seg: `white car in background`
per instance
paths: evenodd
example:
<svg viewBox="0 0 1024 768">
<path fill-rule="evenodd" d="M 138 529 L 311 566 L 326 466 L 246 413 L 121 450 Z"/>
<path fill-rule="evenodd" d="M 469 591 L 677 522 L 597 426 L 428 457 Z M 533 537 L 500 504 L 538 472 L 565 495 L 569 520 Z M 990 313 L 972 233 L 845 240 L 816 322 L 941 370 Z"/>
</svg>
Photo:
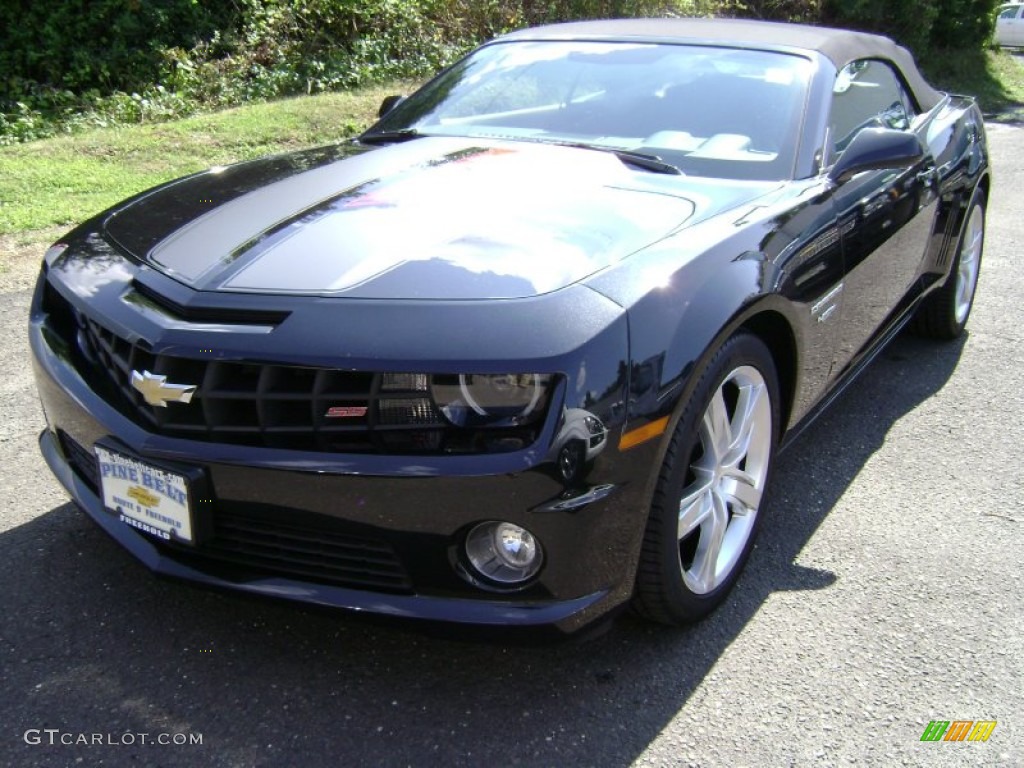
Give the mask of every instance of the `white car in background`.
<svg viewBox="0 0 1024 768">
<path fill-rule="evenodd" d="M 1004 3 L 999 8 L 996 23 L 995 40 L 998 45 L 1006 47 L 1024 47 L 1024 2 Z"/>
</svg>

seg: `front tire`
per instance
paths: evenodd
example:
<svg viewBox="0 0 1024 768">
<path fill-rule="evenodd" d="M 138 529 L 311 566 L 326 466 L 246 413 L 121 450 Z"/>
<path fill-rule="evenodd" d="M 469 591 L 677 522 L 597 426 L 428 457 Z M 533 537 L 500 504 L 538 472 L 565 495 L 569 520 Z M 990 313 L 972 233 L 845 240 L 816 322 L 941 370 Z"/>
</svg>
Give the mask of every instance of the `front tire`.
<svg viewBox="0 0 1024 768">
<path fill-rule="evenodd" d="M 986 195 L 980 188 L 974 194 L 968 209 L 950 273 L 941 287 L 926 298 L 916 312 L 913 322 L 913 330 L 924 337 L 942 340 L 953 340 L 962 335 L 972 308 L 978 280 L 984 245 Z"/>
<path fill-rule="evenodd" d="M 674 431 L 659 476 L 644 537 L 634 599 L 635 609 L 644 617 L 664 624 L 681 625 L 701 618 L 723 602 L 746 562 L 758 527 L 779 430 L 778 378 L 771 354 L 761 340 L 744 332 L 731 337 L 710 359 Z"/>
</svg>

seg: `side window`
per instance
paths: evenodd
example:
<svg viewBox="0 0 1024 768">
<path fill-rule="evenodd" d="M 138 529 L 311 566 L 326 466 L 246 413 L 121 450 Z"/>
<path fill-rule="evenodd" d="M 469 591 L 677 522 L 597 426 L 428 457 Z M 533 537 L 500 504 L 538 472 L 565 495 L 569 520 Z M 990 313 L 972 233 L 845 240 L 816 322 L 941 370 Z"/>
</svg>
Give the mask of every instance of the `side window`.
<svg viewBox="0 0 1024 768">
<path fill-rule="evenodd" d="M 843 151 L 857 132 L 866 127 L 886 127 L 901 130 L 908 129 L 915 114 L 913 103 L 899 78 L 889 64 L 878 60 L 862 60 L 851 63 L 839 72 L 834 88 L 830 124 L 830 133 L 832 141 L 831 160 Z"/>
</svg>

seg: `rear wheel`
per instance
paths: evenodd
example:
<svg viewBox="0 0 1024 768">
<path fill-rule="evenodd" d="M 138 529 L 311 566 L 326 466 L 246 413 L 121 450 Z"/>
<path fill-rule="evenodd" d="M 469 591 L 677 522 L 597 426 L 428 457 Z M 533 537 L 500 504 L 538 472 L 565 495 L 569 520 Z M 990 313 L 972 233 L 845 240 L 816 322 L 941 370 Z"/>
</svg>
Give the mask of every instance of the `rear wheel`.
<svg viewBox="0 0 1024 768">
<path fill-rule="evenodd" d="M 644 538 L 634 603 L 640 615 L 667 624 L 683 624 L 704 616 L 722 602 L 737 579 L 753 545 L 778 435 L 778 388 L 776 370 L 768 348 L 754 336 L 742 332 L 725 343 L 708 364 L 676 428 L 661 469 Z"/>
<path fill-rule="evenodd" d="M 951 271 L 942 287 L 928 296 L 917 310 L 913 323 L 913 329 L 920 335 L 935 339 L 950 340 L 958 338 L 963 332 L 972 308 L 979 274 L 984 244 L 985 220 L 985 193 L 980 188 L 975 192 L 968 209 Z"/>
</svg>

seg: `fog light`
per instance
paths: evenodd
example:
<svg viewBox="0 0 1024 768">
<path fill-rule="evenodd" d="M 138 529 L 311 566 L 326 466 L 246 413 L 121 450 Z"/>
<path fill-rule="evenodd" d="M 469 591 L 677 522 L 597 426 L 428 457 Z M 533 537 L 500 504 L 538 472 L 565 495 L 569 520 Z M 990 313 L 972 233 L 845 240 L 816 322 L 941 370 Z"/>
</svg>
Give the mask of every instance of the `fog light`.
<svg viewBox="0 0 1024 768">
<path fill-rule="evenodd" d="M 485 522 L 474 527 L 467 537 L 465 547 L 466 555 L 471 566 L 484 578 L 503 584 L 512 585 L 526 581 L 537 573 L 542 563 L 542 554 L 538 540 L 527 530 L 514 524 L 505 522 Z"/>
</svg>

